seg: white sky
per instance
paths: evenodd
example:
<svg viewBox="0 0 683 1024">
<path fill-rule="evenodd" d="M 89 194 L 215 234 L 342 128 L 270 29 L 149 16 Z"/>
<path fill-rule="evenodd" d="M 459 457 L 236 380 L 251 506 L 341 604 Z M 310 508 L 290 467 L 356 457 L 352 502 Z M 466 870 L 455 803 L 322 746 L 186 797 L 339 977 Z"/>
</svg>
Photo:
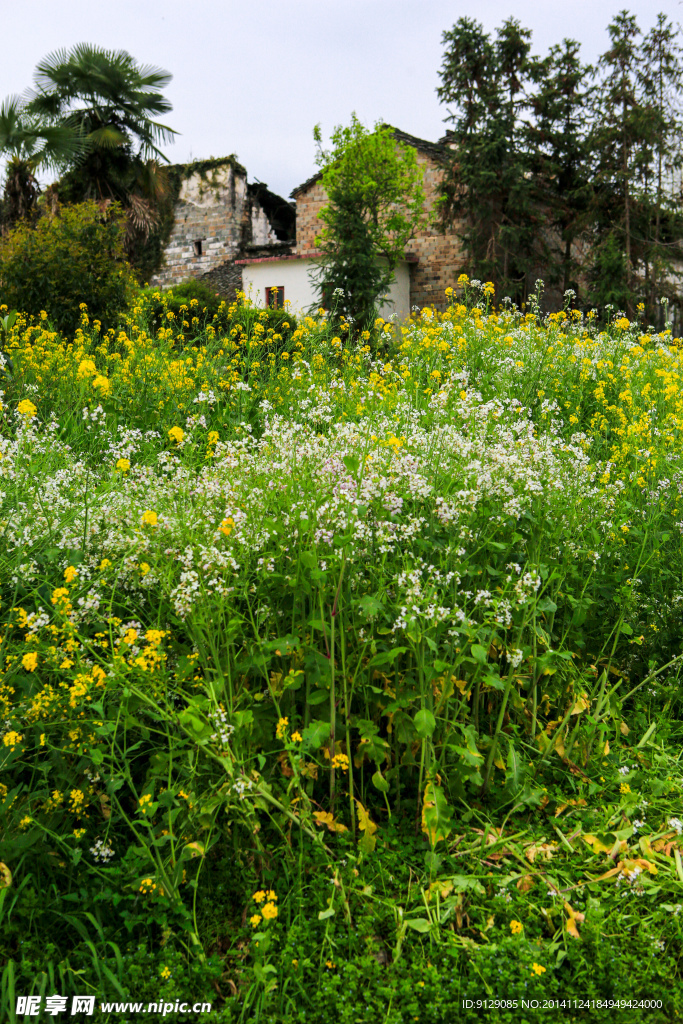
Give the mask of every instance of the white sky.
<svg viewBox="0 0 683 1024">
<path fill-rule="evenodd" d="M 336 124 L 348 123 L 353 110 L 367 126 L 381 119 L 411 134 L 434 141 L 444 133 L 446 111 L 435 95 L 443 50 L 440 36 L 461 16 L 476 17 L 491 33 L 509 15 L 533 31 L 533 52 L 545 53 L 549 46 L 567 36 L 581 41 L 584 60 L 595 60 L 607 47 L 606 25 L 624 5 L 624 0 L 484 0 L 474 5 L 464 0 L 191 0 L 28 0 L 4 0 L 2 7 L 3 51 L 0 67 L 0 99 L 29 87 L 36 63 L 49 52 L 81 42 L 129 51 L 140 63 L 161 66 L 175 76 L 166 92 L 174 107 L 166 121 L 181 134 L 165 152 L 174 163 L 236 153 L 252 180 L 259 179 L 284 197 L 316 170 L 312 127 L 319 121 L 326 139 Z M 660 10 L 677 24 L 683 11 L 679 0 L 633 0 L 627 7 L 647 32 Z"/>
</svg>

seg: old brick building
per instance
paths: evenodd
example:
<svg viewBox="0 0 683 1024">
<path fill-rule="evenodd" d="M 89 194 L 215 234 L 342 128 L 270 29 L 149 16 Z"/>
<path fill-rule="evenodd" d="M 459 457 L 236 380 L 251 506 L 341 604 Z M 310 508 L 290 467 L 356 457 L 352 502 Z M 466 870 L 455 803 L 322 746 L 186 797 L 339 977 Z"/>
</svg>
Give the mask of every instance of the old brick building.
<svg viewBox="0 0 683 1024">
<path fill-rule="evenodd" d="M 265 185 L 248 183 L 246 171 L 233 157 L 180 167 L 181 184 L 175 209 L 175 221 L 165 249 L 166 264 L 150 283 L 167 286 L 194 278 L 205 280 L 230 299 L 240 287 L 251 288 L 253 299 L 263 305 L 275 286 L 281 298 L 283 288 L 293 307 L 305 308 L 314 302 L 315 291 L 310 278 L 317 254 L 315 239 L 322 226 L 317 216 L 326 201 L 319 172 L 291 192 L 293 204 L 269 191 Z M 415 238 L 411 241 L 404 264 L 398 267 L 392 306 L 404 316 L 412 306 L 445 308 L 445 288 L 454 285 L 463 267 L 463 253 L 456 232 L 442 233 L 436 224 L 436 205 L 443 164 L 447 151 L 445 140 L 432 143 L 393 129 L 398 143 L 414 147 L 424 176 L 425 202 L 423 219 Z"/>
<path fill-rule="evenodd" d="M 418 165 L 422 168 L 425 202 L 423 221 L 406 254 L 410 275 L 410 304 L 422 307 L 433 304 L 441 310 L 445 307 L 445 288 L 454 285 L 463 268 L 463 258 L 460 241 L 455 233 L 442 233 L 436 223 L 436 204 L 446 150 L 445 140 L 433 143 L 414 137 L 394 128 L 394 135 L 398 142 L 416 148 Z M 327 200 L 318 173 L 292 191 L 291 196 L 296 202 L 296 244 L 294 252 L 303 256 L 315 255 L 315 238 L 322 226 L 317 216 Z"/>
</svg>

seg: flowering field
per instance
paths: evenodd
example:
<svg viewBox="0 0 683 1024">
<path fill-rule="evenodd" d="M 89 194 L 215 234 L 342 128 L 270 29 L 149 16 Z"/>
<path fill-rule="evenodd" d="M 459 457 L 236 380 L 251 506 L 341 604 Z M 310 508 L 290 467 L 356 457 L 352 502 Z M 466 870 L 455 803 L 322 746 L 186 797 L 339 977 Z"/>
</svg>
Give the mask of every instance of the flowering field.
<svg viewBox="0 0 683 1024">
<path fill-rule="evenodd" d="M 638 1019 L 669 1021 L 682 1008 L 681 638 L 683 631 L 683 353 L 678 341 L 620 317 L 603 329 L 575 310 L 547 316 L 494 307 L 490 291 L 463 283 L 444 314 L 424 309 L 404 324 L 379 322 L 361 338 L 324 315 L 294 319 L 278 333 L 248 301 L 207 323 L 199 308 L 155 316 L 163 297 L 142 297 L 118 330 L 105 333 L 84 307 L 75 339 L 62 339 L 39 317 L 6 321 L 0 360 L 0 886 L 2 1014 L 13 1021 L 14 994 L 90 991 L 106 998 L 212 998 L 215 1020 L 312 1021 L 359 1021 L 468 1020 L 462 999 L 660 999 Z M 565 1019 L 604 1019 L 601 1010 L 576 1005 Z M 503 1005 L 496 1020 L 535 1019 Z"/>
</svg>

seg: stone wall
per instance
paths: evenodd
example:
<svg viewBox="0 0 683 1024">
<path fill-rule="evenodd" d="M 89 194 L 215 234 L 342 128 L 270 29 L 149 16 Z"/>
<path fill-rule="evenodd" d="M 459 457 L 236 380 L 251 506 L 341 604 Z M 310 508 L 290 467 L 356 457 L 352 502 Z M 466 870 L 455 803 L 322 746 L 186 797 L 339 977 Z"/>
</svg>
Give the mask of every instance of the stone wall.
<svg viewBox="0 0 683 1024">
<path fill-rule="evenodd" d="M 261 184 L 248 184 L 246 171 L 234 159 L 226 158 L 183 177 L 175 209 L 174 224 L 165 249 L 165 264 L 150 281 L 151 285 L 167 287 L 194 279 L 206 280 L 228 299 L 234 298 L 235 291 L 241 287 L 241 268 L 234 267 L 234 261 L 243 256 L 250 245 L 279 247 L 284 236 L 294 231 L 294 212 L 291 204 L 270 192 Z"/>
<path fill-rule="evenodd" d="M 442 234 L 436 225 L 436 203 L 442 172 L 436 153 L 439 147 L 431 144 L 428 151 L 416 146 L 417 160 L 424 173 L 425 204 L 423 220 L 414 239 L 409 243 L 408 254 L 418 260 L 410 262 L 411 280 L 411 307 L 433 305 L 441 311 L 447 307 L 445 288 L 455 286 L 464 264 L 464 257 L 458 235 L 453 231 Z M 318 174 L 292 193 L 296 201 L 296 253 L 301 254 L 315 252 L 315 238 L 323 226 L 318 214 L 327 201 Z"/>
</svg>

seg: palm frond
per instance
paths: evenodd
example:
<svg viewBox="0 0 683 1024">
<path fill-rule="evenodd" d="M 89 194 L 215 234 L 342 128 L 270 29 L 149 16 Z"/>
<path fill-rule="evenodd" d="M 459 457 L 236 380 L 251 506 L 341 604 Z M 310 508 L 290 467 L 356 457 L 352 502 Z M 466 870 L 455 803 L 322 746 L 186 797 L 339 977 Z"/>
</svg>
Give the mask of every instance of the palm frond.
<svg viewBox="0 0 683 1024">
<path fill-rule="evenodd" d="M 125 145 L 129 142 L 128 136 L 118 128 L 110 124 L 103 126 L 88 133 L 87 138 L 91 147 L 105 149 L 113 149 Z"/>
</svg>

